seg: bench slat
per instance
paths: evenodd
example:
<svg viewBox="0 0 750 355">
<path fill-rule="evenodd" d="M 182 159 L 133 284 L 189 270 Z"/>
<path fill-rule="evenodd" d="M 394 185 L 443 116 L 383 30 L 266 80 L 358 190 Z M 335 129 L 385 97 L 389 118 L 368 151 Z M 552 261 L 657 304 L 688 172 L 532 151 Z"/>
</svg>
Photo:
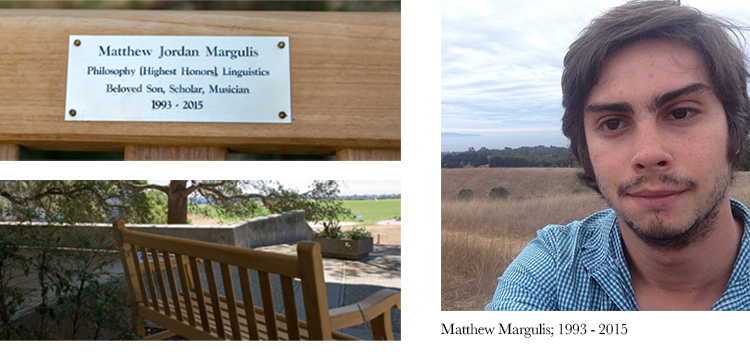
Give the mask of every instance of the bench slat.
<svg viewBox="0 0 750 355">
<path fill-rule="evenodd" d="M 222 276 L 222 280 L 226 297 L 226 303 L 228 307 L 228 312 L 230 319 L 232 335 L 235 340 L 241 340 L 240 327 L 237 310 L 237 304 L 235 299 L 233 283 L 230 269 L 228 264 L 220 263 L 220 268 Z"/>
<path fill-rule="evenodd" d="M 172 302 L 175 308 L 178 309 L 182 308 L 181 306 L 177 289 L 177 286 L 173 271 L 174 266 L 172 265 L 171 260 L 170 253 L 167 251 L 163 251 L 162 254 L 164 259 L 167 276 L 168 281 L 172 295 Z M 177 320 L 182 321 L 183 320 L 181 312 L 176 312 Z"/>
<path fill-rule="evenodd" d="M 189 258 L 190 267 L 194 284 L 193 286 L 198 296 L 197 303 L 199 310 L 201 319 L 201 323 L 204 331 L 210 333 L 210 329 L 208 325 L 208 319 L 206 307 L 206 301 L 203 294 L 199 269 L 197 261 L 195 257 L 191 256 Z"/>
<path fill-rule="evenodd" d="M 263 309 L 265 310 L 265 317 L 268 330 L 269 339 L 274 340 L 278 340 L 278 335 L 276 325 L 275 310 L 271 285 L 270 278 L 268 273 L 259 271 L 258 273 L 263 305 Z"/>
<path fill-rule="evenodd" d="M 149 299 L 149 303 L 155 311 L 159 312 L 160 308 L 158 302 L 156 302 L 156 290 L 154 284 L 152 273 L 150 266 L 148 249 L 141 245 L 141 257 L 144 261 L 143 263 L 145 274 L 151 297 L 144 295 L 146 299 Z"/>
<path fill-rule="evenodd" d="M 168 296 L 167 294 L 163 276 L 159 254 L 158 250 L 152 248 L 151 253 L 152 257 L 154 266 L 154 270 L 156 275 L 156 280 L 161 296 L 163 302 L 168 305 Z M 163 308 L 167 316 L 170 316 L 171 314 L 169 307 L 163 307 Z M 153 298 L 157 300 L 158 295 L 154 293 Z"/>
<path fill-rule="evenodd" d="M 189 294 L 190 288 L 191 280 L 188 279 L 186 270 L 185 259 L 181 254 L 175 254 L 175 258 L 178 270 L 178 272 L 183 293 L 184 294 Z M 184 299 L 185 309 L 187 313 L 188 317 L 188 321 L 191 326 L 196 326 L 192 304 L 191 299 L 188 297 Z"/>
<path fill-rule="evenodd" d="M 299 326 L 296 306 L 296 302 L 294 294 L 294 286 L 292 278 L 284 276 L 280 276 L 282 289 L 283 298 L 285 310 L 287 329 L 289 334 L 290 340 L 300 340 Z"/>
<path fill-rule="evenodd" d="M 248 269 L 244 268 L 238 267 L 239 276 L 243 298 L 244 304 L 254 305 L 253 297 L 251 292 L 250 279 Z M 256 325 L 257 323 L 254 312 L 247 312 L 245 318 L 248 324 L 249 330 L 249 338 L 252 340 L 258 340 L 258 330 Z"/>
<path fill-rule="evenodd" d="M 214 314 L 221 314 L 220 304 L 215 277 L 213 265 L 213 262 L 209 260 L 204 260 L 204 267 L 208 285 L 210 293 L 209 294 L 213 308 Z M 217 322 L 217 333 L 219 338 L 224 339 L 226 338 L 225 331 L 224 332 L 223 322 Z"/>
</svg>

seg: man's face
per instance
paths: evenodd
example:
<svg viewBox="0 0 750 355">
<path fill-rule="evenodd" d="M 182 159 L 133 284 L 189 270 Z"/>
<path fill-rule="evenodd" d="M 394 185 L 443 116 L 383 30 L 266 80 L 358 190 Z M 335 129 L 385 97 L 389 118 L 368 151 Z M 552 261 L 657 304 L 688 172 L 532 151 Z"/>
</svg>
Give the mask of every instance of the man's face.
<svg viewBox="0 0 750 355">
<path fill-rule="evenodd" d="M 627 46 L 612 55 L 603 68 L 598 81 L 589 94 L 584 106 L 584 126 L 590 157 L 598 184 L 603 196 L 617 213 L 620 220 L 642 240 L 654 246 L 676 249 L 683 247 L 712 229 L 720 204 L 728 199 L 727 191 L 731 178 L 731 169 L 727 157 L 728 128 L 723 106 L 713 91 L 711 81 L 700 56 L 689 47 L 660 40 L 644 40 Z"/>
</svg>

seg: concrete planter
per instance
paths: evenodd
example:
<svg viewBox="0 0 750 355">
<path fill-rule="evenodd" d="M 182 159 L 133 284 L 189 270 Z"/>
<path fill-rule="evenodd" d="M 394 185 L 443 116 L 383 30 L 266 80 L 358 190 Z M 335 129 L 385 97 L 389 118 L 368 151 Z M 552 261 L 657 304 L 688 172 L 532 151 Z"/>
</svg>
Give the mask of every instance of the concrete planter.
<svg viewBox="0 0 750 355">
<path fill-rule="evenodd" d="M 367 238 L 354 240 L 352 239 L 337 239 L 314 237 L 311 240 L 320 244 L 322 256 L 325 257 L 348 259 L 353 260 L 362 258 L 368 256 L 373 249 L 373 238 Z"/>
</svg>

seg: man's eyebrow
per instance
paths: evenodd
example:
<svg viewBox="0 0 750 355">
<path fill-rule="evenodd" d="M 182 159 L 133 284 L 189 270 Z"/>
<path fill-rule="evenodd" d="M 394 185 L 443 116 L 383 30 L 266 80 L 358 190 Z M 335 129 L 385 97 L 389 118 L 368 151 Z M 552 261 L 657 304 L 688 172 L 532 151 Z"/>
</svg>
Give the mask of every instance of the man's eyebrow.
<svg viewBox="0 0 750 355">
<path fill-rule="evenodd" d="M 708 91 L 712 91 L 712 88 L 702 83 L 693 83 L 681 88 L 677 89 L 655 96 L 647 109 L 652 112 L 656 112 L 658 108 L 682 96 L 697 92 Z M 585 112 L 587 113 L 608 112 L 612 112 L 630 114 L 634 114 L 634 108 L 629 102 L 614 102 L 612 103 L 595 103 L 586 107 Z"/>
<path fill-rule="evenodd" d="M 589 113 L 606 112 L 613 112 L 631 114 L 631 116 L 634 112 L 634 108 L 630 103 L 624 102 L 617 102 L 615 103 L 596 103 L 586 106 L 585 112 Z"/>
<path fill-rule="evenodd" d="M 648 108 L 651 112 L 656 112 L 658 108 L 682 96 L 697 92 L 712 91 L 710 87 L 702 83 L 694 83 L 684 87 L 661 94 L 653 98 L 652 102 Z"/>
</svg>

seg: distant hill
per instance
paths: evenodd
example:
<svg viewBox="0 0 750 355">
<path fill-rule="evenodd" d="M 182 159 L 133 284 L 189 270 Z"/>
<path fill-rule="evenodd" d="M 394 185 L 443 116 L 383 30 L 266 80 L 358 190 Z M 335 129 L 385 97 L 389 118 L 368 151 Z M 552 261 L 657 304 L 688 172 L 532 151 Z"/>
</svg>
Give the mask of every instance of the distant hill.
<svg viewBox="0 0 750 355">
<path fill-rule="evenodd" d="M 478 150 L 471 148 L 464 152 L 443 152 L 441 155 L 441 168 L 459 168 L 469 166 L 476 167 L 486 165 L 490 167 L 576 167 L 577 164 L 573 155 L 567 148 L 550 146 L 538 146 L 534 147 L 507 148 L 501 149 L 488 149 L 483 147 Z"/>
</svg>

